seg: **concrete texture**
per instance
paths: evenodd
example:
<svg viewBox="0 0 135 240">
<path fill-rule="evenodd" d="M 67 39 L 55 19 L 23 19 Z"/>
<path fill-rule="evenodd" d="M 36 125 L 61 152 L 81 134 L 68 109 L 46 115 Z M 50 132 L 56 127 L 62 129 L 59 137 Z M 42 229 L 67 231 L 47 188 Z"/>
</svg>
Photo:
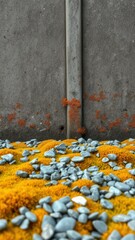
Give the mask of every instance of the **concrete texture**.
<svg viewBox="0 0 135 240">
<path fill-rule="evenodd" d="M 26 140 L 30 138 L 35 137 L 39 139 L 54 138 L 60 139 L 66 137 L 66 110 L 61 104 L 61 100 L 65 95 L 65 32 L 65 0 L 22 0 L 24 1 L 18 0 L 0 0 L 0 73 L 0 139 L 4 138 L 8 138 L 12 140 L 20 139 L 21 140 Z"/>
<path fill-rule="evenodd" d="M 82 125 L 82 60 L 81 56 L 82 52 L 81 21 L 81 0 L 66 0 L 66 71 L 67 93 L 67 98 L 70 102 L 70 104 L 68 104 L 67 111 L 67 137 L 76 137 L 80 134 L 76 132 L 80 129 Z M 73 110 L 73 105 L 77 104 Z"/>
<path fill-rule="evenodd" d="M 83 3 L 83 100 L 83 123 L 87 130 L 87 136 L 92 138 L 109 139 L 122 139 L 128 137 L 134 137 L 135 131 L 135 109 L 134 105 L 135 99 L 135 0 L 101 0 L 103 1 L 95 0 L 85 0 Z"/>
</svg>

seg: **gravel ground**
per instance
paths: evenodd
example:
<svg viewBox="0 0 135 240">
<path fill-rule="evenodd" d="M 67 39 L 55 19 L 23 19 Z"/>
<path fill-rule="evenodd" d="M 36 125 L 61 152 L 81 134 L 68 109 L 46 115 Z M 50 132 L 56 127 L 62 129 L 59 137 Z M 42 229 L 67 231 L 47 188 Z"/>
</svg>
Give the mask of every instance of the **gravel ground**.
<svg viewBox="0 0 135 240">
<path fill-rule="evenodd" d="M 131 138 L 121 142 L 117 140 L 104 141 L 100 142 L 97 140 L 79 138 L 78 140 L 72 139 L 67 139 L 63 141 L 47 140 L 40 142 L 34 139 L 24 142 L 16 142 L 12 143 L 8 140 L 0 140 L 0 240 L 31 240 L 29 239 L 38 240 L 69 240 L 92 240 L 97 239 L 120 240 L 135 240 L 135 139 Z"/>
</svg>

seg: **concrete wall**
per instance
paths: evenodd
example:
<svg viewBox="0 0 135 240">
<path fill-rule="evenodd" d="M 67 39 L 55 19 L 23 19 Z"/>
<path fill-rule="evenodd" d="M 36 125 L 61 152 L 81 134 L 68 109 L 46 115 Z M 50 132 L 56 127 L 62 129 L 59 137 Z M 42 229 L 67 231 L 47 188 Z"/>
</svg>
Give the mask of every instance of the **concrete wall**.
<svg viewBox="0 0 135 240">
<path fill-rule="evenodd" d="M 0 138 L 19 139 L 27 139 L 32 137 L 36 137 L 41 139 L 48 138 L 66 138 L 66 111 L 61 104 L 61 100 L 65 95 L 65 20 L 64 0 L 14 0 L 0 0 Z"/>
<path fill-rule="evenodd" d="M 134 137 L 135 131 L 135 0 L 121 0 L 84 0 L 83 3 L 83 95 L 84 99 L 83 104 L 83 113 L 84 125 L 87 129 L 87 136 L 90 136 L 94 138 L 113 138 L 122 139 L 126 137 Z"/>
</svg>

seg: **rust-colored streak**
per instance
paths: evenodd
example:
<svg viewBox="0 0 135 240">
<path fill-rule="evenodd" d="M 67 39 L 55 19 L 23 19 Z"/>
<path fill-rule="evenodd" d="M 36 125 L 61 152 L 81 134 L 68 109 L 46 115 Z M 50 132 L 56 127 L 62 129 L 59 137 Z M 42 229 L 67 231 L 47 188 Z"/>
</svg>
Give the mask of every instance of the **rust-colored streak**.
<svg viewBox="0 0 135 240">
<path fill-rule="evenodd" d="M 80 127 L 82 128 L 78 128 L 77 131 L 79 134 L 84 135 L 86 134 L 86 128 L 84 127 Z"/>
<path fill-rule="evenodd" d="M 43 122 L 46 127 L 46 130 L 49 130 L 51 125 L 51 120 L 50 122 L 51 115 L 52 114 L 49 113 L 45 114 L 45 116 L 46 120 Z"/>
<path fill-rule="evenodd" d="M 128 118 L 129 117 L 128 113 L 124 113 L 123 116 L 124 118 Z"/>
<path fill-rule="evenodd" d="M 101 114 L 101 111 L 100 110 L 96 110 L 96 119 L 101 119 L 99 120 L 105 121 L 107 118 L 106 114 Z"/>
<path fill-rule="evenodd" d="M 112 129 L 114 127 L 116 127 L 120 125 L 122 121 L 120 118 L 118 118 L 114 121 L 109 123 L 109 128 Z"/>
<path fill-rule="evenodd" d="M 96 119 L 100 119 L 100 115 L 101 111 L 100 110 L 96 110 Z"/>
<path fill-rule="evenodd" d="M 18 125 L 21 127 L 25 127 L 26 123 L 26 120 L 24 119 L 19 119 L 18 121 Z"/>
<path fill-rule="evenodd" d="M 89 100 L 92 101 L 99 102 L 107 98 L 104 92 L 102 91 L 100 91 L 99 94 L 96 94 L 90 95 Z"/>
<path fill-rule="evenodd" d="M 104 115 L 101 115 L 101 120 L 104 121 L 108 118 L 107 117 L 106 114 L 102 114 Z"/>
<path fill-rule="evenodd" d="M 17 104 L 16 102 L 15 109 L 21 109 L 22 108 L 22 104 L 18 102 Z"/>
<path fill-rule="evenodd" d="M 99 130 L 99 132 L 103 133 L 101 132 L 106 132 L 108 130 L 104 127 L 100 127 Z"/>
<path fill-rule="evenodd" d="M 12 122 L 16 117 L 16 113 L 14 112 L 15 113 L 8 114 L 8 116 L 7 117 L 9 122 Z"/>
<path fill-rule="evenodd" d="M 133 117 L 132 118 L 128 125 L 129 127 L 134 128 L 135 128 L 135 114 L 131 116 Z"/>
</svg>

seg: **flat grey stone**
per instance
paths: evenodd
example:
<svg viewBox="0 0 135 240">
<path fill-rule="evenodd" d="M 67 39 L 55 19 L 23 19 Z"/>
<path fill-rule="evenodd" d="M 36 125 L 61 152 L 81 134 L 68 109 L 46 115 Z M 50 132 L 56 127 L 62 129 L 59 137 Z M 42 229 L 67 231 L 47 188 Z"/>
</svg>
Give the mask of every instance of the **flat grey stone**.
<svg viewBox="0 0 135 240">
<path fill-rule="evenodd" d="M 73 230 L 69 230 L 65 233 L 67 233 L 67 237 L 70 239 L 75 240 L 81 240 L 81 236 L 80 233 L 76 232 L 78 231 Z"/>
<path fill-rule="evenodd" d="M 99 141 L 95 140 L 91 141 L 90 145 L 93 147 L 95 147 L 99 146 Z"/>
<path fill-rule="evenodd" d="M 52 202 L 52 198 L 50 196 L 46 196 L 46 197 L 40 199 L 39 202 L 40 205 L 43 205 L 43 203 L 51 203 Z"/>
<path fill-rule="evenodd" d="M 119 196 L 123 193 L 116 187 L 112 186 L 109 188 L 109 192 L 114 194 L 115 196 Z"/>
<path fill-rule="evenodd" d="M 116 182 L 115 185 L 115 187 L 119 189 L 119 190 L 123 192 L 128 191 L 129 191 L 131 187 L 128 185 L 124 183 L 120 182 Z"/>
<path fill-rule="evenodd" d="M 88 217 L 89 220 L 94 220 L 98 218 L 99 214 L 99 212 L 95 212 L 91 213 Z"/>
<path fill-rule="evenodd" d="M 21 229 L 25 230 L 29 228 L 30 221 L 27 219 L 25 219 L 20 226 Z"/>
<path fill-rule="evenodd" d="M 133 164 L 132 163 L 127 163 L 125 166 L 125 168 L 129 169 L 127 168 L 132 168 Z"/>
<path fill-rule="evenodd" d="M 102 157 L 102 162 L 105 163 L 109 162 L 109 158 L 105 157 L 103 159 Z"/>
<path fill-rule="evenodd" d="M 112 180 L 116 181 L 120 181 L 120 178 L 115 175 L 111 173 L 109 175 L 112 179 Z"/>
<path fill-rule="evenodd" d="M 11 153 L 3 155 L 1 157 L 2 159 L 8 161 L 6 162 L 11 162 L 12 161 L 14 157 L 13 154 L 9 154 Z"/>
<path fill-rule="evenodd" d="M 126 222 L 129 222 L 131 219 L 132 218 L 128 215 L 123 214 L 119 214 L 115 216 L 111 219 L 115 222 L 124 222 L 122 223 Z"/>
<path fill-rule="evenodd" d="M 100 233 L 96 231 L 92 231 L 91 234 L 94 238 L 94 239 L 95 240 L 95 237 L 97 239 L 101 239 L 101 234 Z"/>
<path fill-rule="evenodd" d="M 107 164 L 112 168 L 113 168 L 118 165 L 114 162 L 111 161 Z"/>
<path fill-rule="evenodd" d="M 58 212 L 54 212 L 56 213 L 50 213 L 50 216 L 56 219 L 62 218 L 62 214 Z"/>
<path fill-rule="evenodd" d="M 123 168 L 119 166 L 115 166 L 114 165 L 113 170 L 118 171 L 116 170 L 121 170 Z"/>
<path fill-rule="evenodd" d="M 25 216 L 24 215 L 21 215 L 17 216 L 11 220 L 11 223 L 18 226 L 21 225 L 21 224 L 25 218 Z"/>
<path fill-rule="evenodd" d="M 45 152 L 44 155 L 45 157 L 52 158 L 56 156 L 56 153 L 54 149 L 50 149 L 50 150 Z"/>
<path fill-rule="evenodd" d="M 24 150 L 22 154 L 23 157 L 26 157 L 32 154 L 30 152 L 29 150 Z"/>
<path fill-rule="evenodd" d="M 55 146 L 56 151 L 57 150 L 61 150 L 65 151 L 66 150 L 66 146 L 63 142 L 62 144 Z"/>
<path fill-rule="evenodd" d="M 80 207 L 77 209 L 79 213 L 90 214 L 90 210 L 86 207 Z"/>
<path fill-rule="evenodd" d="M 68 196 L 67 196 L 60 198 L 59 201 L 65 204 L 66 204 L 71 201 L 71 198 Z"/>
<path fill-rule="evenodd" d="M 123 240 L 135 240 L 135 234 L 128 234 L 122 238 L 120 239 Z"/>
<path fill-rule="evenodd" d="M 89 151 L 81 151 L 81 156 L 85 158 L 92 156 L 91 155 Z"/>
<path fill-rule="evenodd" d="M 93 189 L 92 192 L 91 199 L 94 201 L 98 201 L 100 198 L 100 194 L 98 189 Z"/>
<path fill-rule="evenodd" d="M 73 162 L 80 162 L 84 161 L 84 157 L 80 156 L 76 156 L 71 159 Z"/>
<path fill-rule="evenodd" d="M 89 235 L 83 235 L 82 238 L 82 240 L 95 240 L 93 236 Z"/>
<path fill-rule="evenodd" d="M 37 171 L 40 169 L 40 165 L 38 164 L 32 164 L 33 169 Z"/>
<path fill-rule="evenodd" d="M 129 228 L 134 231 L 135 231 L 135 220 L 131 220 L 133 221 L 129 221 L 128 224 Z"/>
<path fill-rule="evenodd" d="M 82 144 L 86 142 L 86 140 L 85 139 L 81 137 L 81 138 L 78 139 L 78 143 Z"/>
<path fill-rule="evenodd" d="M 60 180 L 61 178 L 61 176 L 58 171 L 55 171 L 55 172 L 51 174 L 51 180 Z"/>
<path fill-rule="evenodd" d="M 77 175 L 75 174 L 71 174 L 73 175 L 69 175 L 69 179 L 73 181 L 77 181 L 78 179 Z"/>
<path fill-rule="evenodd" d="M 23 215 L 25 215 L 26 212 L 30 210 L 26 207 L 24 206 L 23 206 L 19 208 L 19 213 Z"/>
<path fill-rule="evenodd" d="M 77 197 L 73 197 L 72 200 L 74 202 L 81 205 L 85 206 L 87 202 L 87 201 L 84 197 L 80 196 L 75 196 Z"/>
<path fill-rule="evenodd" d="M 71 159 L 68 157 L 62 157 L 58 160 L 60 160 L 60 162 L 69 163 Z"/>
<path fill-rule="evenodd" d="M 94 176 L 93 178 L 92 176 L 92 180 L 93 182 L 98 184 L 101 185 L 103 184 L 104 180 L 102 177 L 98 176 Z"/>
<path fill-rule="evenodd" d="M 54 227 L 50 224 L 46 224 L 42 230 L 42 231 L 41 235 L 44 240 L 47 240 L 51 239 L 54 234 Z"/>
<path fill-rule="evenodd" d="M 55 228 L 56 231 L 59 232 L 64 232 L 69 230 L 73 230 L 75 226 L 76 222 L 77 221 L 73 218 L 69 217 L 65 217 L 61 219 L 57 224 Z"/>
<path fill-rule="evenodd" d="M 117 230 L 113 230 L 112 232 L 107 239 L 108 240 L 120 240 L 121 239 L 121 235 L 120 234 Z"/>
<path fill-rule="evenodd" d="M 82 188 L 81 186 L 80 192 L 85 195 L 86 195 L 86 196 L 90 194 L 90 191 L 88 187 L 87 186 L 83 186 Z"/>
<path fill-rule="evenodd" d="M 78 218 L 78 222 L 85 224 L 87 222 L 88 218 L 87 214 L 81 213 L 83 214 L 80 214 Z"/>
<path fill-rule="evenodd" d="M 30 161 L 30 163 L 31 165 L 39 163 L 38 162 L 38 158 L 34 158 L 34 159 Z"/>
<path fill-rule="evenodd" d="M 28 178 L 29 176 L 29 175 L 26 171 L 18 170 L 16 173 L 17 176 L 24 178 Z"/>
<path fill-rule="evenodd" d="M 5 219 L 0 219 L 0 231 L 5 230 L 7 227 L 7 220 Z"/>
<path fill-rule="evenodd" d="M 26 218 L 31 222 L 37 222 L 37 216 L 33 213 L 29 211 L 28 210 L 25 214 Z"/>
<path fill-rule="evenodd" d="M 113 204 L 109 201 L 105 199 L 102 198 L 100 201 L 101 206 L 107 209 L 113 209 L 114 208 Z"/>
<path fill-rule="evenodd" d="M 72 201 L 71 201 L 67 203 L 66 206 L 68 209 L 73 207 L 74 205 Z"/>
<path fill-rule="evenodd" d="M 132 220 L 135 220 L 135 210 L 129 210 L 127 215 L 131 217 Z"/>
<path fill-rule="evenodd" d="M 132 188 L 134 188 L 135 187 L 135 183 L 134 179 L 130 178 L 124 181 L 124 183 L 128 185 Z"/>
<path fill-rule="evenodd" d="M 92 166 L 88 168 L 88 171 L 91 172 L 98 171 L 99 169 L 100 168 L 96 166 Z"/>
<path fill-rule="evenodd" d="M 106 156 L 110 159 L 108 160 L 115 161 L 117 159 L 117 155 L 112 153 L 111 153 Z"/>
<path fill-rule="evenodd" d="M 45 214 L 42 220 L 41 229 L 43 230 L 46 225 L 49 224 L 53 226 L 54 228 L 56 224 L 56 223 L 53 217 L 46 215 Z"/>
<path fill-rule="evenodd" d="M 94 220 L 92 223 L 92 224 L 97 231 L 101 234 L 102 234 L 107 231 L 107 227 L 108 228 L 104 221 L 98 220 Z"/>
<path fill-rule="evenodd" d="M 128 171 L 131 175 L 135 176 L 135 169 L 132 169 Z"/>
<path fill-rule="evenodd" d="M 34 235 L 33 233 L 33 237 L 32 240 L 43 240 L 43 239 L 40 235 L 35 233 Z"/>
<path fill-rule="evenodd" d="M 49 204 L 45 203 L 43 203 L 43 207 L 46 212 L 51 213 L 52 213 L 52 208 Z"/>
<path fill-rule="evenodd" d="M 115 181 L 113 180 L 110 181 L 106 184 L 109 186 L 114 186 L 115 185 Z"/>
<path fill-rule="evenodd" d="M 28 157 L 23 157 L 19 159 L 21 160 L 19 161 L 24 162 L 28 162 Z"/>
<path fill-rule="evenodd" d="M 72 209 L 68 209 L 68 215 L 73 218 L 78 219 L 79 213 L 76 211 Z"/>
<path fill-rule="evenodd" d="M 106 223 L 108 219 L 108 214 L 106 212 L 102 212 L 99 216 L 99 220 L 101 220 L 105 222 Z"/>
<path fill-rule="evenodd" d="M 40 169 L 43 174 L 50 174 L 54 173 L 54 171 L 53 167 L 52 167 L 48 165 L 49 166 L 41 165 L 40 164 Z"/>
<path fill-rule="evenodd" d="M 53 211 L 55 212 L 66 213 L 67 212 L 67 208 L 64 203 L 58 200 L 58 201 L 53 202 L 52 207 Z"/>
<path fill-rule="evenodd" d="M 104 197 L 104 198 L 109 199 L 113 198 L 115 196 L 114 192 L 109 192 L 105 194 Z"/>
</svg>

